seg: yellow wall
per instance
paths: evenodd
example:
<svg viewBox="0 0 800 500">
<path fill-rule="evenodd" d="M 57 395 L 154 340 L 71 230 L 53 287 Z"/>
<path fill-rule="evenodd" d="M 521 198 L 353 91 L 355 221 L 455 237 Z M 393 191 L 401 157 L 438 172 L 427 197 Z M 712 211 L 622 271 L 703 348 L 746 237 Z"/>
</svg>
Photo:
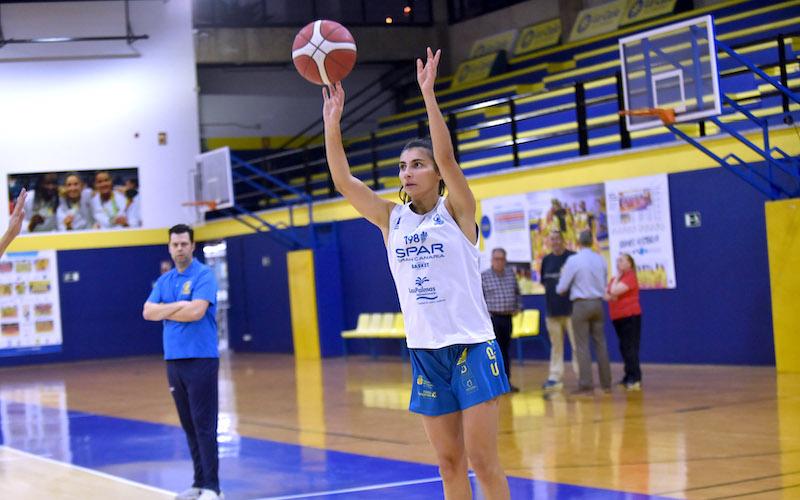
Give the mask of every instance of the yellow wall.
<svg viewBox="0 0 800 500">
<path fill-rule="evenodd" d="M 166 245 L 168 241 L 167 228 L 159 229 L 124 230 L 110 231 L 98 231 L 79 233 L 62 233 L 35 235 L 21 235 L 11 245 L 7 251 L 14 252 L 54 249 L 59 250 L 124 247 L 162 244 Z"/>
<path fill-rule="evenodd" d="M 777 372 L 785 373 L 800 373 L 800 244 L 800 198 L 766 203 L 766 222 L 769 259 L 774 341 Z"/>
<path fill-rule="evenodd" d="M 289 288 L 291 319 L 295 358 L 299 360 L 312 360 L 321 358 L 320 351 L 317 315 L 317 306 L 313 254 L 312 250 L 301 250 L 287 253 L 287 268 Z"/>
</svg>

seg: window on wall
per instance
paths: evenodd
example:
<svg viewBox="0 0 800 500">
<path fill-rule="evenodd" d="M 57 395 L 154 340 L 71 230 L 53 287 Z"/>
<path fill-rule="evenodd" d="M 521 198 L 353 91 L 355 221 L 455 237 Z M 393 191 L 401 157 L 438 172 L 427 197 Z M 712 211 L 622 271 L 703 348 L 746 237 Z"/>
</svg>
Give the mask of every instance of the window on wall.
<svg viewBox="0 0 800 500">
<path fill-rule="evenodd" d="M 480 16 L 518 3 L 521 3 L 527 0 L 448 0 L 449 14 L 449 23 L 456 23 Z"/>
<path fill-rule="evenodd" d="M 234 0 L 194 0 L 194 27 L 255 27 L 278 26 L 302 26 L 316 19 L 330 19 L 349 26 L 360 25 L 429 25 L 433 22 L 432 15 L 431 0 Z"/>
</svg>

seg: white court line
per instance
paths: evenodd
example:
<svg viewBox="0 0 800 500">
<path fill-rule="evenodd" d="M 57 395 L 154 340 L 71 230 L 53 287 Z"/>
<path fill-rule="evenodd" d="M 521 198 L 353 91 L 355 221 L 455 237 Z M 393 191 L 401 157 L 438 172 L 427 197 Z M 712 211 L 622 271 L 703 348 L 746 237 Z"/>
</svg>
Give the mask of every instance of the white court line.
<svg viewBox="0 0 800 500">
<path fill-rule="evenodd" d="M 312 492 L 301 494 L 282 496 L 256 498 L 252 500 L 283 500 L 300 499 L 357 492 L 369 491 L 395 487 L 429 483 L 442 482 L 441 476 L 429 478 L 379 484 L 343 489 L 318 492 Z M 470 473 L 468 477 L 474 477 L 474 473 Z"/>
<path fill-rule="evenodd" d="M 128 485 L 174 497 L 177 493 L 171 491 L 140 483 L 116 476 L 81 466 L 67 463 L 33 454 L 28 452 L 9 447 L 5 445 L 0 445 L 0 448 L 10 452 L 39 460 L 44 462 L 82 471 L 102 478 L 116 481 Z"/>
</svg>

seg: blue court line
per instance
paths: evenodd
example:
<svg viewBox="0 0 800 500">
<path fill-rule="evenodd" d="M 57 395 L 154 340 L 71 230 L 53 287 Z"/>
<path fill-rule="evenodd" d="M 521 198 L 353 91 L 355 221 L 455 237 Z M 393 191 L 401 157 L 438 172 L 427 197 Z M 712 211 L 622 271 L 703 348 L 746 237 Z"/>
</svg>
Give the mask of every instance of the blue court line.
<svg viewBox="0 0 800 500">
<path fill-rule="evenodd" d="M 222 436 L 220 444 L 220 473 L 223 490 L 228 500 L 297 498 L 365 500 L 379 497 L 383 500 L 429 500 L 443 497 L 436 466 L 237 436 Z M 176 426 L 57 409 L 6 401 L 6 411 L 0 418 L 9 420 L 0 427 L 4 429 L 0 444 L 36 455 L 79 466 L 166 490 L 179 491 L 188 486 L 192 476 L 192 467 L 183 431 Z M 659 497 L 514 477 L 508 477 L 513 499 L 545 498 L 557 499 L 639 500 Z M 34 427 L 53 431 L 28 436 L 27 430 Z M 23 425 L 31 417 L 45 425 L 35 426 Z"/>
</svg>

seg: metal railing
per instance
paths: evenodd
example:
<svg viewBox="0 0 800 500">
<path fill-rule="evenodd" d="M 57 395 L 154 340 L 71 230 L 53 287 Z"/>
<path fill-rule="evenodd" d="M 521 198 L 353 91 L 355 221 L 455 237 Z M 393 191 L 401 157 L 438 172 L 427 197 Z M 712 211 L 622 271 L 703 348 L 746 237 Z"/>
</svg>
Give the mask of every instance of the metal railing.
<svg viewBox="0 0 800 500">
<path fill-rule="evenodd" d="M 464 142 L 458 140 L 458 135 L 466 132 L 483 130 L 502 125 L 509 125 L 509 139 L 482 146 L 480 151 L 490 151 L 511 146 L 512 166 L 518 168 L 521 164 L 520 146 L 542 140 L 577 134 L 578 156 L 588 155 L 591 151 L 589 140 L 592 131 L 609 127 L 608 123 L 588 125 L 588 109 L 593 106 L 614 102 L 618 111 L 623 109 L 621 72 L 612 73 L 545 91 L 555 93 L 571 87 L 572 98 L 569 102 L 551 106 L 546 109 L 519 112 L 526 98 L 542 94 L 542 92 L 532 92 L 497 98 L 444 111 L 457 156 L 466 152 L 463 147 Z M 286 176 L 292 178 L 304 177 L 304 188 L 306 193 L 311 195 L 313 188 L 312 176 L 327 173 L 328 198 L 335 195 L 329 172 L 325 168 L 324 148 L 317 146 L 275 153 L 250 161 L 255 165 L 274 175 Z M 350 142 L 360 147 L 348 150 L 348 158 L 369 157 L 370 168 L 363 180 L 369 180 L 375 188 L 380 188 L 381 177 L 380 153 L 389 150 L 398 150 L 409 138 L 401 138 L 389 141 L 380 140 L 374 130 L 370 135 Z M 565 131 L 531 135 L 531 131 L 520 134 L 520 122 L 534 118 L 540 118 L 575 109 L 576 127 Z M 777 40 L 779 54 L 776 62 L 759 66 L 761 70 L 779 70 L 781 83 L 788 87 L 788 75 L 787 66 L 797 60 L 788 60 L 786 56 L 786 38 L 800 35 L 800 31 L 760 39 L 736 46 L 740 48 Z M 460 126 L 463 114 L 507 106 L 509 111 L 502 116 L 470 125 Z M 615 79 L 608 94 L 591 98 L 586 98 L 586 88 L 594 83 L 609 78 Z M 619 140 L 619 149 L 629 149 L 633 144 L 623 116 L 615 119 Z M 427 135 L 427 122 L 421 118 L 416 121 L 415 129 L 419 136 Z M 749 72 L 749 68 L 729 70 L 721 73 L 722 79 Z M 788 99 L 783 95 L 783 111 L 790 120 Z M 761 99 L 781 94 L 776 91 L 759 93 Z M 699 125 L 699 136 L 705 136 L 705 123 L 701 121 Z M 254 193 L 244 197 L 258 195 Z"/>
</svg>

